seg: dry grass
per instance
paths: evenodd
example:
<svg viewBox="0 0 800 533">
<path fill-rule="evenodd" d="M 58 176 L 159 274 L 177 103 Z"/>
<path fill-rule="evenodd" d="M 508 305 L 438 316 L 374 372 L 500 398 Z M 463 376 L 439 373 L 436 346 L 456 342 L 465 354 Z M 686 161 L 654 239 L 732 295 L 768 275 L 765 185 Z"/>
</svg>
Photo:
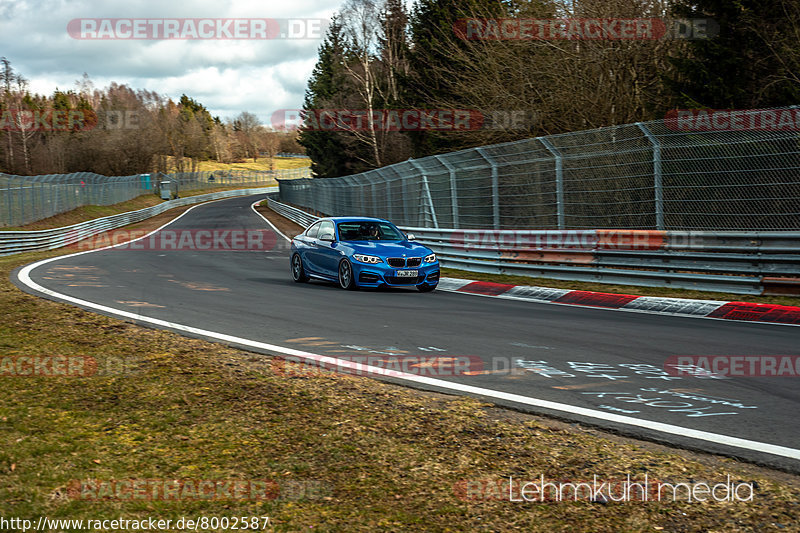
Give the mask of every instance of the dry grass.
<svg viewBox="0 0 800 533">
<path fill-rule="evenodd" d="M 255 161 L 250 157 L 242 162 L 229 164 L 212 161 L 200 161 L 198 171 L 230 170 L 257 170 L 262 171 L 288 169 L 305 168 L 310 166 L 310 160 L 305 158 L 260 158 Z"/>
</svg>

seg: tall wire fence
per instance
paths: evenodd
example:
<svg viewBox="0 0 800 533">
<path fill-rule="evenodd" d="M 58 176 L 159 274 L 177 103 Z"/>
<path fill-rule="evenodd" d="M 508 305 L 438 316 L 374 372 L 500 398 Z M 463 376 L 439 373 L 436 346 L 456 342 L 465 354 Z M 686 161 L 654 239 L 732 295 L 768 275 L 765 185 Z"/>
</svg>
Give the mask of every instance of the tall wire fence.
<svg viewBox="0 0 800 533">
<path fill-rule="evenodd" d="M 110 205 L 129 200 L 144 194 L 153 194 L 157 192 L 162 181 L 170 181 L 170 189 L 180 194 L 187 192 L 222 187 L 235 187 L 248 188 L 275 184 L 276 179 L 294 179 L 311 176 L 308 167 L 270 171 L 228 170 L 222 171 L 188 172 L 165 174 L 159 173 L 112 177 L 86 172 L 33 176 L 19 176 L 0 173 L 0 226 L 20 226 L 40 220 L 86 205 Z"/>
<path fill-rule="evenodd" d="M 327 215 L 356 215 L 384 217 L 404 226 L 474 229 L 483 228 L 506 229 L 598 229 L 605 228 L 685 230 L 800 230 L 800 114 L 796 108 L 739 112 L 729 129 L 719 129 L 719 116 L 708 121 L 669 119 L 535 138 L 417 159 L 346 177 L 326 179 L 304 179 L 280 182 L 280 200 Z"/>
</svg>

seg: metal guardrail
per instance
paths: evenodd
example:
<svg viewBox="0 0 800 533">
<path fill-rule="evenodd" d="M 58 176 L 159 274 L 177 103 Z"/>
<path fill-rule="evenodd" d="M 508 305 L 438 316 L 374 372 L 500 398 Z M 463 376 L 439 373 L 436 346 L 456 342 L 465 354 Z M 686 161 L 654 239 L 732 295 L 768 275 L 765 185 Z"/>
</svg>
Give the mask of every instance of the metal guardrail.
<svg viewBox="0 0 800 533">
<path fill-rule="evenodd" d="M 800 294 L 800 232 L 695 232 L 632 230 L 467 230 L 399 226 L 403 231 L 415 234 L 418 241 L 436 252 L 443 266 L 475 272 L 520 275 L 553 279 L 689 289 L 757 295 L 766 294 Z M 271 209 L 306 228 L 319 217 L 278 201 L 276 194 L 267 197 Z"/>
<path fill-rule="evenodd" d="M 222 191 L 172 200 L 146 208 L 138 210 L 96 219 L 64 227 L 35 231 L 0 231 L 0 256 L 32 251 L 54 249 L 70 245 L 92 236 L 144 220 L 162 213 L 172 208 L 195 204 L 210 200 L 214 200 L 238 196 L 275 192 L 275 187 L 245 189 Z"/>
<path fill-rule="evenodd" d="M 292 221 L 306 228 L 319 218 L 305 211 L 304 211 L 279 202 L 275 198 L 278 194 L 270 194 L 267 198 L 268 207 L 279 214 Z"/>
</svg>

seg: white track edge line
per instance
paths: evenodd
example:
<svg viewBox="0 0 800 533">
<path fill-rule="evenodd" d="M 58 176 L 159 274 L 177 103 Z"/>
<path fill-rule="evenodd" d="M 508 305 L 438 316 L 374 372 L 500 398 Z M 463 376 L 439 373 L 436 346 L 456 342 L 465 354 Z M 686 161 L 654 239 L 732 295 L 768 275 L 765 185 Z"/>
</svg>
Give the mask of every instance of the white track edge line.
<svg viewBox="0 0 800 533">
<path fill-rule="evenodd" d="M 398 372 L 285 347 L 157 319 L 76 298 L 47 289 L 32 280 L 30 274 L 33 270 L 52 261 L 115 247 L 114 246 L 46 259 L 23 267 L 17 274 L 19 281 L 33 290 L 80 306 L 98 310 L 113 315 L 236 344 L 335 365 L 360 372 L 367 372 L 444 389 L 477 395 L 606 421 L 709 442 L 800 460 L 800 450 L 741 438 L 631 417 L 555 402 L 422 376 Z M 203 203 L 192 207 L 176 218 L 141 238 L 145 238 L 172 223 Z"/>
<path fill-rule="evenodd" d="M 266 221 L 268 225 L 282 237 L 291 243 L 291 239 L 282 232 L 268 219 L 263 215 L 256 210 L 255 206 L 264 200 L 259 200 L 251 204 L 251 209 L 259 216 L 265 221 Z"/>
</svg>

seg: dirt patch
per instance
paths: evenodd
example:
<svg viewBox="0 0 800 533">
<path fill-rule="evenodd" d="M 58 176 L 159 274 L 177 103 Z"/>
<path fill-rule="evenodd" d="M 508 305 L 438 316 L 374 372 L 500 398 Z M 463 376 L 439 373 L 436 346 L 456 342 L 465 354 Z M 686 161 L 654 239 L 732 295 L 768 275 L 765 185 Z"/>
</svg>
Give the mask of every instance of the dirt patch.
<svg viewBox="0 0 800 533">
<path fill-rule="evenodd" d="M 263 201 L 264 205 L 258 205 L 255 209 L 266 218 L 285 235 L 291 238 L 303 232 L 304 228 L 301 226 L 280 215 L 265 205 L 267 204 Z"/>
</svg>

